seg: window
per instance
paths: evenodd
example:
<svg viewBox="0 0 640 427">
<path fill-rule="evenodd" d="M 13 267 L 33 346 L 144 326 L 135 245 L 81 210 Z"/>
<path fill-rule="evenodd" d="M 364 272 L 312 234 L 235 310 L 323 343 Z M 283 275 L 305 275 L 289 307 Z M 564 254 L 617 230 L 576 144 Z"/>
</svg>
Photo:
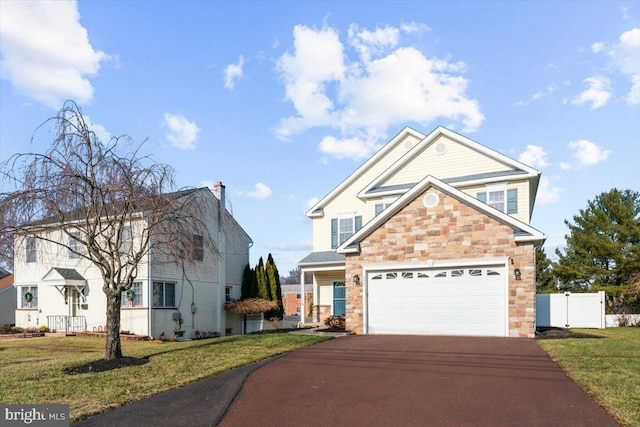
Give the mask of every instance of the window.
<svg viewBox="0 0 640 427">
<path fill-rule="evenodd" d="M 153 307 L 175 307 L 175 283 L 165 282 L 153 282 Z"/>
<path fill-rule="evenodd" d="M 192 240 L 193 248 L 192 253 L 192 257 L 194 261 L 203 261 L 204 254 L 203 237 L 204 236 L 198 235 L 193 235 Z"/>
<path fill-rule="evenodd" d="M 130 225 L 125 225 L 122 230 L 121 243 L 120 251 L 122 255 L 126 255 L 130 253 L 132 246 L 132 230 Z"/>
<path fill-rule="evenodd" d="M 21 286 L 20 289 L 21 300 L 20 303 L 19 308 L 38 308 L 38 290 L 37 286 Z"/>
<path fill-rule="evenodd" d="M 460 277 L 464 275 L 464 270 L 452 270 L 451 273 L 451 277 Z"/>
<path fill-rule="evenodd" d="M 356 232 L 362 228 L 362 216 L 344 216 L 339 218 L 333 218 L 331 221 L 331 246 L 333 250 L 343 243 Z"/>
<path fill-rule="evenodd" d="M 143 297 L 142 282 L 134 282 L 130 290 L 122 292 L 121 297 L 121 307 L 138 307 L 143 306 Z"/>
<path fill-rule="evenodd" d="M 301 294 L 300 293 L 296 293 L 296 298 L 298 301 L 301 297 Z"/>
<path fill-rule="evenodd" d="M 225 288 L 225 302 L 230 302 L 232 299 L 231 292 L 232 294 L 232 287 L 228 286 L 226 287 Z"/>
<path fill-rule="evenodd" d="M 33 263 L 37 262 L 37 251 L 36 238 L 34 237 L 27 237 L 26 240 L 26 262 L 29 263 Z"/>
<path fill-rule="evenodd" d="M 380 203 L 376 203 L 374 207 L 375 211 L 375 216 L 377 216 L 378 215 L 397 200 L 397 196 L 396 198 L 387 199 L 383 199 Z"/>
<path fill-rule="evenodd" d="M 518 205 L 517 188 L 508 188 L 500 187 L 502 188 L 491 189 L 487 192 L 481 192 L 477 193 L 477 199 L 499 210 L 508 214 L 514 214 L 518 212 Z"/>
<path fill-rule="evenodd" d="M 79 243 L 80 233 L 78 232 L 72 232 L 69 236 L 68 244 L 69 248 L 69 259 L 78 259 L 81 248 L 80 241 Z"/>
<path fill-rule="evenodd" d="M 346 314 L 346 289 L 344 281 L 333 281 L 333 315 L 337 316 Z"/>
</svg>

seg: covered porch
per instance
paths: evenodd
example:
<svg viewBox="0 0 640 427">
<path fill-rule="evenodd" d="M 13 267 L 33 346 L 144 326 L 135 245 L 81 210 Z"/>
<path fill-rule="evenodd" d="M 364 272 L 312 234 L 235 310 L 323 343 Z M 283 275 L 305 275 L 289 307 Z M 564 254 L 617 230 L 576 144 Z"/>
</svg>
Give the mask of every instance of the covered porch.
<svg viewBox="0 0 640 427">
<path fill-rule="evenodd" d="M 87 331 L 87 321 L 83 311 L 88 308 L 85 294 L 87 283 L 86 279 L 74 269 L 62 268 L 53 267 L 42 277 L 42 285 L 54 287 L 61 295 L 67 308 L 67 314 L 58 313 L 47 316 L 47 326 L 51 332 L 61 332 L 70 333 Z"/>
<path fill-rule="evenodd" d="M 346 307 L 345 266 L 345 256 L 334 251 L 324 251 L 322 252 L 313 252 L 301 260 L 298 264 L 301 270 L 300 287 L 300 294 L 304 296 L 305 282 L 305 273 L 312 273 L 313 299 L 311 310 L 305 306 L 305 298 L 300 298 L 301 313 L 307 313 L 311 311 L 312 322 L 310 323 L 302 315 L 301 320 L 301 326 L 312 326 L 323 325 L 324 320 L 332 315 L 344 314 Z"/>
</svg>

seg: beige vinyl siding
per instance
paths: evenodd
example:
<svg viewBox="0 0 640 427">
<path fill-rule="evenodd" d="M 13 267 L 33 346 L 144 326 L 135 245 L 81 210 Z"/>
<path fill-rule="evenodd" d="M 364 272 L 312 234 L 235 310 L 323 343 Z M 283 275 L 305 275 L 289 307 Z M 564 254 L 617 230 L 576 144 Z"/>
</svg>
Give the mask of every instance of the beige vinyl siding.
<svg viewBox="0 0 640 427">
<path fill-rule="evenodd" d="M 356 180 L 333 198 L 325 207 L 323 213 L 323 217 L 317 218 L 313 218 L 313 251 L 326 251 L 331 250 L 331 219 L 347 213 L 352 213 L 356 216 L 362 216 L 362 223 L 363 225 L 373 218 L 373 210 L 369 209 L 368 204 L 357 197 L 358 193 L 380 175 L 401 157 L 406 154 L 409 149 L 421 140 L 408 134 L 406 137 L 399 140 L 389 153 L 381 158 Z"/>
<path fill-rule="evenodd" d="M 407 164 L 383 182 L 383 186 L 397 185 L 411 183 L 417 183 L 429 174 L 441 180 L 454 177 L 466 176 L 491 172 L 508 171 L 512 168 L 462 144 L 455 142 L 444 136 L 440 136 Z M 436 153 L 436 146 L 442 142 L 447 143 L 447 151 L 441 155 Z"/>
</svg>

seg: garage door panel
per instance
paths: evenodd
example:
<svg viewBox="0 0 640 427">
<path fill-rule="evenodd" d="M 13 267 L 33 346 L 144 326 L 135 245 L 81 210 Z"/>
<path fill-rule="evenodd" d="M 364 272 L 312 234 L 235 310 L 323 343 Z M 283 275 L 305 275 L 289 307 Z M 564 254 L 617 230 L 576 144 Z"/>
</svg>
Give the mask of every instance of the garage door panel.
<svg viewBox="0 0 640 427">
<path fill-rule="evenodd" d="M 395 334 L 481 335 L 505 336 L 506 332 L 506 279 L 503 273 L 504 267 L 495 267 L 470 268 L 457 268 L 417 272 L 383 272 L 369 275 L 367 302 L 368 333 Z M 469 274 L 473 271 L 476 276 Z M 494 274 L 487 274 L 491 270 Z"/>
</svg>

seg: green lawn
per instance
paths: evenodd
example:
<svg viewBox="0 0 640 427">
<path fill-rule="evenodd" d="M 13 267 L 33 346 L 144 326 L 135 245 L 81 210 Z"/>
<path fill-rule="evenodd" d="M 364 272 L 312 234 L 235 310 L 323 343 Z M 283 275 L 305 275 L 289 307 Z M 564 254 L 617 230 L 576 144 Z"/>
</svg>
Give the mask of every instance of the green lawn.
<svg viewBox="0 0 640 427">
<path fill-rule="evenodd" d="M 76 421 L 111 407 L 115 407 L 240 366 L 322 341 L 328 338 L 305 335 L 276 334 L 263 334 L 259 335 L 237 336 L 185 342 L 168 342 L 161 344 L 145 341 L 122 341 L 124 356 L 150 359 L 145 365 L 125 367 L 105 372 L 70 375 L 64 374 L 64 369 L 101 359 L 104 353 L 104 338 L 68 337 L 36 338 L 0 341 L 0 403 L 26 403 L 39 404 L 50 403 L 69 404 L 71 420 Z"/>
<path fill-rule="evenodd" d="M 640 427 L 640 328 L 626 327 L 600 330 L 573 330 L 577 332 L 600 337 L 600 339 L 588 338 L 551 339 L 538 341 L 544 350 L 588 393 L 624 426 Z"/>
</svg>

